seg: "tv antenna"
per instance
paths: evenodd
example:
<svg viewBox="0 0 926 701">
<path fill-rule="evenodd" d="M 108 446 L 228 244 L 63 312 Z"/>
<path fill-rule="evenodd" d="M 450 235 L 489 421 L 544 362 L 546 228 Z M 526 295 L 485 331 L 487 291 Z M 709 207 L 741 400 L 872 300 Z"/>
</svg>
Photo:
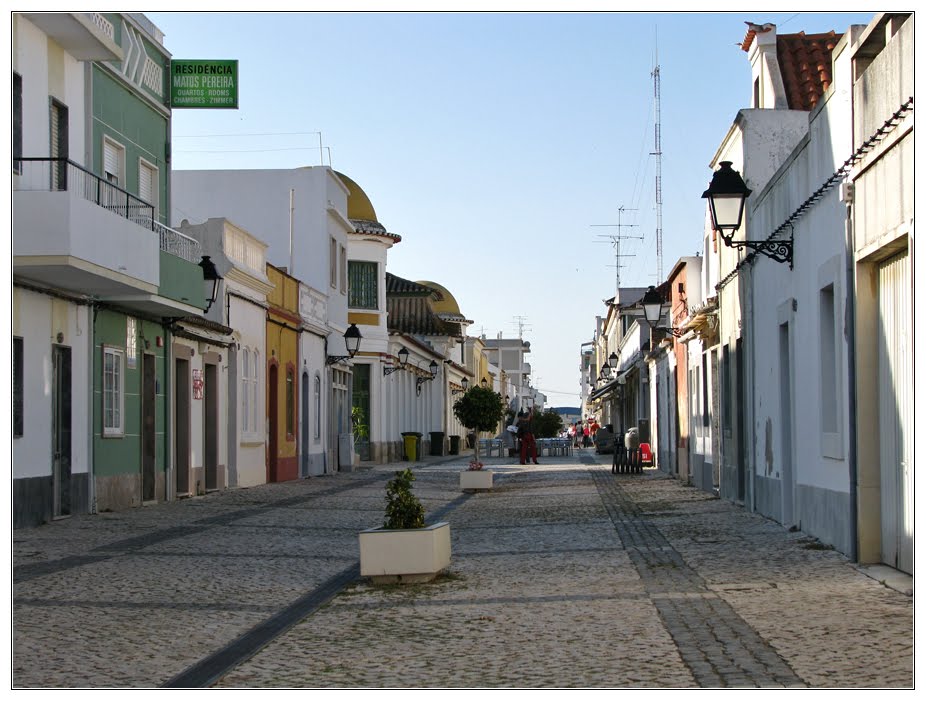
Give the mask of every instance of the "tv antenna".
<svg viewBox="0 0 926 701">
<path fill-rule="evenodd" d="M 660 68 L 658 62 L 658 47 L 656 64 L 652 74 L 654 82 L 655 108 L 655 150 L 651 155 L 656 156 L 656 179 L 655 183 L 656 205 L 656 242 L 657 264 L 657 285 L 661 284 L 663 277 L 662 224 L 662 194 L 661 171 L 661 127 L 660 104 Z"/>
<path fill-rule="evenodd" d="M 638 225 L 634 224 L 622 224 L 622 215 L 624 211 L 638 211 L 635 209 L 628 209 L 621 205 L 618 209 L 618 224 L 593 224 L 592 227 L 615 227 L 618 229 L 617 234 L 601 235 L 598 237 L 609 239 L 614 247 L 615 251 L 616 284 L 615 293 L 617 294 L 620 287 L 620 269 L 625 266 L 621 265 L 620 259 L 623 257 L 634 257 L 633 254 L 620 254 L 620 244 L 623 239 L 634 239 L 643 240 L 643 236 L 633 236 L 622 234 L 622 229 L 626 227 L 634 227 Z"/>
<path fill-rule="evenodd" d="M 527 327 L 529 331 L 530 330 L 525 323 L 528 317 L 524 316 L 515 316 L 513 318 L 516 325 L 518 329 L 518 337 L 523 340 L 523 332 Z"/>
</svg>

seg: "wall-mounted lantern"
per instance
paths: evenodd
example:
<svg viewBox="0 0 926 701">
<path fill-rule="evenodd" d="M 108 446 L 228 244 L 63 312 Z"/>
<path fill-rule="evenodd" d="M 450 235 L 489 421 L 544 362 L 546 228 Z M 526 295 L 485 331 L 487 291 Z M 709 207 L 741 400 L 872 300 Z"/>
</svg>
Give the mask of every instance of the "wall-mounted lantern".
<svg viewBox="0 0 926 701">
<path fill-rule="evenodd" d="M 325 363 L 329 365 L 345 360 L 352 359 L 358 351 L 362 337 L 360 330 L 353 322 L 344 333 L 345 346 L 347 351 L 347 355 L 340 355 L 336 356 L 328 355 Z"/>
<path fill-rule="evenodd" d="M 418 377 L 416 379 L 416 395 L 420 397 L 421 389 L 421 385 L 425 382 L 431 381 L 436 378 L 438 371 L 438 364 L 433 359 L 429 365 L 430 376 Z"/>
<path fill-rule="evenodd" d="M 204 255 L 198 265 L 202 268 L 204 283 L 204 296 L 207 302 L 207 305 L 204 310 L 205 315 L 218 298 L 219 283 L 222 279 L 210 257 Z"/>
<path fill-rule="evenodd" d="M 708 189 L 701 195 L 708 200 L 710 214 L 713 229 L 719 233 L 725 245 L 731 248 L 748 248 L 779 262 L 787 262 L 793 269 L 793 228 L 790 240 L 770 240 L 760 241 L 734 240 L 735 233 L 741 227 L 742 223 L 746 200 L 752 191 L 747 187 L 739 172 L 732 169 L 732 161 L 721 161 L 719 170 L 715 171 Z"/>
<path fill-rule="evenodd" d="M 409 351 L 403 346 L 398 352 L 399 365 L 396 367 L 388 367 L 384 366 L 382 375 L 387 376 L 398 370 L 403 369 L 406 367 Z"/>
</svg>

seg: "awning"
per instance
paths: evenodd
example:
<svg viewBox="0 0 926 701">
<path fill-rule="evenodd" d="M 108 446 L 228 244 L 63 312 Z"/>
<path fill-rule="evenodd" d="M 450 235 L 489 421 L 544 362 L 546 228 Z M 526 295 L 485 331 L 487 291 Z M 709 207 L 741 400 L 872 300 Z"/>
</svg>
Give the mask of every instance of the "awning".
<svg viewBox="0 0 926 701">
<path fill-rule="evenodd" d="M 623 372 L 619 372 L 615 378 L 602 387 L 592 393 L 589 397 L 589 401 L 607 398 L 622 386 L 626 385 L 627 379 L 629 375 L 637 370 L 636 363 L 636 355 L 633 360 Z"/>
<path fill-rule="evenodd" d="M 234 343 L 233 329 L 204 319 L 200 323 L 190 320 L 178 321 L 173 330 L 175 336 L 227 347 Z"/>
<path fill-rule="evenodd" d="M 592 392 L 589 397 L 589 401 L 594 401 L 608 396 L 615 391 L 618 385 L 617 379 L 611 381 L 602 387 Z"/>
</svg>

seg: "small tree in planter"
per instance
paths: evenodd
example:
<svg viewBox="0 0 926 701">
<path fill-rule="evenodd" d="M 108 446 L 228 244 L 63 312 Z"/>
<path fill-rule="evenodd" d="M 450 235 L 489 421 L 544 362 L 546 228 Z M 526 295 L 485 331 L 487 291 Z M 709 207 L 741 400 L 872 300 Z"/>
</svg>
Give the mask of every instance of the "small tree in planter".
<svg viewBox="0 0 926 701">
<path fill-rule="evenodd" d="M 477 439 L 474 444 L 474 463 L 480 466 L 471 469 L 481 469 L 481 464 L 479 460 L 478 443 L 478 432 L 494 431 L 505 414 L 506 407 L 502 398 L 499 394 L 490 389 L 479 386 L 474 386 L 464 393 L 462 397 L 455 402 L 453 408 L 455 415 L 466 428 L 477 432 Z"/>
<path fill-rule="evenodd" d="M 479 458 L 479 449 L 478 432 L 495 431 L 505 414 L 506 407 L 500 395 L 490 389 L 479 386 L 474 386 L 464 393 L 462 397 L 455 402 L 453 407 L 455 415 L 466 428 L 477 433 L 477 438 L 474 443 L 474 457 L 469 465 L 469 469 L 461 474 L 461 488 L 466 489 L 487 489 L 492 487 L 492 473 L 487 471 L 484 479 L 477 479 L 475 475 L 467 474 L 482 470 L 483 465 Z"/>
<path fill-rule="evenodd" d="M 386 484 L 386 502 L 385 519 L 383 528 L 392 530 L 420 528 L 424 528 L 424 508 L 420 501 L 411 490 L 412 481 L 416 480 L 411 470 L 407 468 L 403 471 L 396 472 L 394 478 Z"/>
<path fill-rule="evenodd" d="M 409 468 L 394 475 L 387 484 L 385 520 L 382 528 L 367 529 L 359 534 L 361 576 L 370 576 L 375 583 L 413 583 L 429 581 L 450 564 L 451 549 L 449 523 L 443 522 L 426 525 L 424 519 L 424 507 L 410 489 L 415 477 Z"/>
</svg>

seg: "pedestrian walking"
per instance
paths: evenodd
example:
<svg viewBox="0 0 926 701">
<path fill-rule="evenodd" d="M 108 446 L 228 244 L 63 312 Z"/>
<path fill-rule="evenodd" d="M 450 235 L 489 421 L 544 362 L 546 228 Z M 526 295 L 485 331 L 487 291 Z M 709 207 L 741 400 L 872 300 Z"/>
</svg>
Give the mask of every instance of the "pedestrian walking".
<svg viewBox="0 0 926 701">
<path fill-rule="evenodd" d="M 520 464 L 525 465 L 527 459 L 531 458 L 534 464 L 539 464 L 537 460 L 537 450 L 532 428 L 533 408 L 526 413 L 522 411 L 519 415 L 518 428 L 518 436 L 521 442 L 520 457 Z"/>
</svg>

